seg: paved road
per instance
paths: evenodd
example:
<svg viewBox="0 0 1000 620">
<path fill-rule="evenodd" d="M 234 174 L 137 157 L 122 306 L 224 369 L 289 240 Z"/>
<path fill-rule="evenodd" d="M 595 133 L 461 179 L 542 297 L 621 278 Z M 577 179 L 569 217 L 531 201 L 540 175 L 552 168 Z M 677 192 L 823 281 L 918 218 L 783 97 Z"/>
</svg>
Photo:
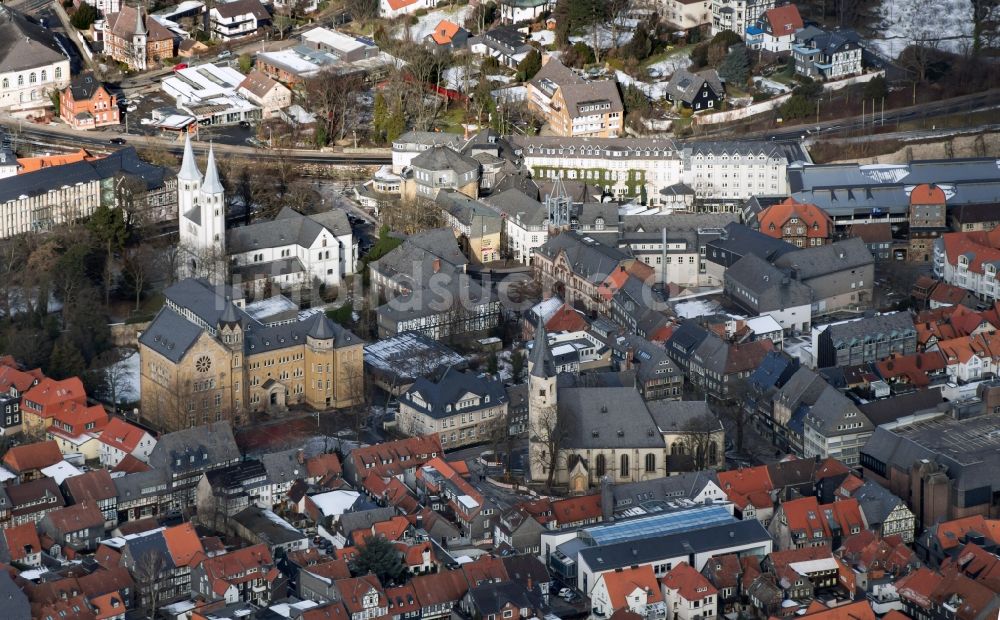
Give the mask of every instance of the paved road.
<svg viewBox="0 0 1000 620">
<path fill-rule="evenodd" d="M 16 140 L 35 144 L 68 146 L 78 148 L 82 147 L 98 151 L 110 151 L 119 148 L 108 143 L 111 138 L 121 138 L 121 133 L 100 131 L 79 132 L 63 125 L 37 125 L 7 116 L 0 116 L 0 125 L 8 130 Z M 306 150 L 282 150 L 274 151 L 244 146 L 216 144 L 214 149 L 221 155 L 240 156 L 274 161 L 291 159 L 301 163 L 371 165 L 381 165 L 391 162 L 391 153 L 387 150 L 369 153 L 321 152 Z M 141 148 L 157 149 L 179 155 L 183 153 L 183 144 L 180 140 L 150 136 L 138 136 L 130 134 L 127 139 L 128 144 Z"/>
<path fill-rule="evenodd" d="M 895 123 L 934 117 L 991 110 L 1000 108 L 997 98 L 1000 93 L 1000 89 L 992 89 L 988 91 L 920 105 L 887 110 L 878 119 L 879 123 Z M 863 117 L 859 115 L 817 123 L 807 123 L 768 130 L 752 132 L 728 139 L 738 141 L 768 139 L 778 141 L 794 140 L 821 135 L 825 137 L 870 127 L 872 123 L 871 115 Z M 732 132 L 733 128 L 715 128 L 704 130 L 701 135 L 705 137 L 723 137 Z"/>
</svg>

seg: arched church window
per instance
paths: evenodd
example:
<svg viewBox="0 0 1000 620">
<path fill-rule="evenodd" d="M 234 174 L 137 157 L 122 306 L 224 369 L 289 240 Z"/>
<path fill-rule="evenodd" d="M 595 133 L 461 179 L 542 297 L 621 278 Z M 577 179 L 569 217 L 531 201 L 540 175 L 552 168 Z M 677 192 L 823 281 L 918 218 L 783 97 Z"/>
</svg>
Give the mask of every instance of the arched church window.
<svg viewBox="0 0 1000 620">
<path fill-rule="evenodd" d="M 606 462 L 605 457 L 602 453 L 596 456 L 595 463 L 595 473 L 597 477 L 603 477 L 606 472 Z"/>
</svg>

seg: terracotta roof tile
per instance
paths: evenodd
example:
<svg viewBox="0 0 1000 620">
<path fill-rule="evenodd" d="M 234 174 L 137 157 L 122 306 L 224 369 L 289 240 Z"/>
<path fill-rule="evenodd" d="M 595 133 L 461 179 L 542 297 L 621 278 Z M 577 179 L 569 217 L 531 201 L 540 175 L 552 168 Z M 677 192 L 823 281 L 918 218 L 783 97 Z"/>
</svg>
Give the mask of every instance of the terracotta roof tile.
<svg viewBox="0 0 1000 620">
<path fill-rule="evenodd" d="M 378 593 L 379 600 L 378 607 L 387 607 L 387 601 L 384 591 L 377 577 L 372 574 L 354 578 L 340 579 L 335 583 L 342 597 L 342 601 L 349 612 L 353 614 L 366 612 L 362 598 L 373 589 Z"/>
<path fill-rule="evenodd" d="M 103 500 L 117 498 L 117 490 L 108 470 L 98 469 L 68 478 L 63 482 L 74 502 L 90 501 L 96 503 Z"/>
<path fill-rule="evenodd" d="M 608 592 L 609 602 L 614 610 L 629 607 L 629 596 L 638 589 L 647 593 L 647 603 L 663 602 L 663 596 L 651 565 L 645 565 L 613 571 L 606 572 L 598 579 L 603 579 Z"/>
<path fill-rule="evenodd" d="M 766 465 L 748 468 L 741 468 L 718 473 L 719 483 L 722 489 L 735 504 L 742 509 L 751 504 L 758 508 L 765 508 L 773 505 L 770 494 L 774 487 L 770 477 L 769 471 Z"/>
<path fill-rule="evenodd" d="M 877 617 L 868 601 L 860 601 L 837 607 L 808 612 L 800 617 L 812 620 L 876 620 Z"/>
<path fill-rule="evenodd" d="M 939 205 L 946 204 L 946 196 L 944 191 L 939 187 L 935 185 L 925 184 L 921 184 L 914 187 L 910 194 L 910 205 Z"/>
<path fill-rule="evenodd" d="M 435 43 L 439 45 L 445 45 L 451 43 L 453 38 L 458 32 L 460 28 L 458 25 L 448 20 L 441 20 L 435 27 L 432 36 Z"/>
<path fill-rule="evenodd" d="M 162 534 L 176 566 L 189 566 L 201 559 L 204 555 L 204 548 L 192 524 L 189 522 L 166 528 Z M 267 557 L 271 557 L 268 552 Z"/>
<path fill-rule="evenodd" d="M 453 571 L 444 571 L 434 574 L 420 575 L 413 578 L 411 583 L 423 608 L 434 605 L 459 602 L 467 593 L 469 586 L 462 571 L 455 570 Z"/>
<path fill-rule="evenodd" d="M 48 513 L 45 518 L 51 522 L 57 532 L 64 534 L 75 531 L 99 527 L 104 528 L 104 516 L 94 503 L 86 502 L 61 508 Z"/>
<path fill-rule="evenodd" d="M 338 560 L 334 559 L 307 567 L 303 569 L 315 575 L 336 581 L 338 580 L 350 578 L 351 574 L 349 566 L 347 561 L 342 559 Z"/>
<path fill-rule="evenodd" d="M 41 549 L 41 545 L 35 523 L 32 522 L 6 528 L 2 530 L 2 535 L 5 539 L 5 543 L 12 561 L 20 561 L 30 554 L 40 553 Z"/>
<path fill-rule="evenodd" d="M 139 443 L 146 434 L 144 430 L 117 417 L 112 417 L 103 431 L 99 439 L 102 443 L 118 449 L 127 454 L 131 454 L 137 448 Z"/>
<path fill-rule="evenodd" d="M 678 592 L 681 597 L 688 601 L 700 600 L 708 596 L 713 596 L 717 594 L 717 589 L 709 581 L 686 562 L 681 562 L 667 573 L 660 581 L 667 588 Z"/>
<path fill-rule="evenodd" d="M 828 214 L 816 205 L 805 203 L 799 203 L 791 197 L 782 202 L 762 210 L 758 216 L 759 228 L 761 233 L 774 238 L 782 238 L 782 229 L 791 218 L 799 218 L 803 223 L 806 230 L 805 237 L 810 238 L 830 238 L 833 228 L 832 220 Z"/>
<path fill-rule="evenodd" d="M 771 27 L 771 33 L 777 37 L 793 35 L 799 30 L 803 29 L 803 21 L 795 4 L 789 4 L 766 11 L 765 16 Z"/>
<path fill-rule="evenodd" d="M 48 441 L 15 446 L 7 451 L 3 458 L 3 462 L 6 467 L 15 473 L 21 473 L 44 468 L 64 460 L 56 442 Z"/>
</svg>

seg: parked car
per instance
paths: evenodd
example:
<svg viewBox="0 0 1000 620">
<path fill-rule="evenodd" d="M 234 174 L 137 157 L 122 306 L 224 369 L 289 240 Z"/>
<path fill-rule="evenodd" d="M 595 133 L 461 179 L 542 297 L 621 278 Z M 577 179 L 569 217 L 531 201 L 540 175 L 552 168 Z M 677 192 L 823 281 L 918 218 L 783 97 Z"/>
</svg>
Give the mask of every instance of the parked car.
<svg viewBox="0 0 1000 620">
<path fill-rule="evenodd" d="M 558 591 L 558 595 L 560 598 L 564 598 L 564 599 L 572 594 L 572 590 L 571 589 L 567 587 L 563 587 Z"/>
<path fill-rule="evenodd" d="M 226 50 L 218 54 L 217 58 L 220 59 L 226 59 L 231 57 L 232 56 L 232 52 L 228 50 Z"/>
<path fill-rule="evenodd" d="M 136 104 L 131 104 L 126 107 L 126 111 L 130 113 L 133 112 L 137 111 L 137 109 L 138 109 Z"/>
<path fill-rule="evenodd" d="M 178 63 L 173 67 L 173 71 L 180 71 L 180 70 L 188 68 L 189 65 L 186 63 Z"/>
<path fill-rule="evenodd" d="M 117 138 L 113 138 L 109 139 L 109 144 L 118 145 L 122 145 L 126 144 L 126 140 L 124 138 L 116 137 Z"/>
</svg>

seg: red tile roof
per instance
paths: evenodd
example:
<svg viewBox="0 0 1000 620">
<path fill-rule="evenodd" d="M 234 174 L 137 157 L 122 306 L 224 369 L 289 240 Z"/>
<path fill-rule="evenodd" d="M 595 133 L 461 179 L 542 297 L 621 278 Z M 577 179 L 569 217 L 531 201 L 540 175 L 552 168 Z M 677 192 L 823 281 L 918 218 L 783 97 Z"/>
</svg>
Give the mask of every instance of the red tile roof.
<svg viewBox="0 0 1000 620">
<path fill-rule="evenodd" d="M 337 580 L 346 579 L 351 577 L 350 569 L 347 561 L 342 559 L 338 560 L 334 559 L 307 567 L 303 569 L 317 576 L 337 581 Z"/>
<path fill-rule="evenodd" d="M 469 590 L 469 586 L 462 571 L 458 570 L 444 571 L 434 574 L 420 575 L 413 578 L 410 582 L 423 608 L 435 605 L 459 602 Z"/>
<path fill-rule="evenodd" d="M 929 385 L 931 380 L 929 373 L 944 371 L 946 367 L 945 359 L 941 351 L 935 351 L 906 355 L 893 354 L 890 358 L 876 362 L 876 371 L 884 380 L 891 380 L 912 385 L 916 387 L 925 387 Z"/>
<path fill-rule="evenodd" d="M 12 385 L 19 393 L 24 394 L 28 389 L 32 387 L 37 379 L 33 375 L 10 366 L 5 365 L 0 367 L 0 392 L 8 393 Z"/>
<path fill-rule="evenodd" d="M 194 565 L 204 557 L 204 549 L 196 531 L 191 523 L 187 522 L 176 526 L 166 528 L 162 534 L 175 565 L 180 566 Z"/>
<path fill-rule="evenodd" d="M 598 578 L 604 580 L 611 606 L 615 610 L 629 607 L 629 596 L 638 589 L 647 593 L 647 603 L 655 603 L 664 601 L 662 593 L 651 565 L 641 566 L 606 572 Z"/>
<path fill-rule="evenodd" d="M 64 483 L 74 502 L 90 501 L 96 503 L 103 500 L 117 498 L 117 490 L 108 470 L 99 469 L 86 472 L 80 475 L 67 478 Z"/>
<path fill-rule="evenodd" d="M 771 33 L 777 37 L 794 35 L 799 30 L 803 29 L 803 22 L 795 4 L 789 4 L 766 11 L 765 16 L 771 27 Z"/>
<path fill-rule="evenodd" d="M 91 605 L 95 608 L 95 616 L 97 620 L 105 620 L 109 618 L 114 618 L 125 614 L 125 604 L 121 595 L 117 591 L 100 596 L 96 597 L 90 600 Z"/>
<path fill-rule="evenodd" d="M 468 582 L 470 587 L 475 587 L 483 583 L 500 582 L 507 581 L 509 578 L 505 567 L 502 560 L 491 555 L 483 555 L 473 561 L 463 564 L 461 570 L 464 574 Z"/>
<path fill-rule="evenodd" d="M 946 196 L 943 190 L 939 187 L 935 185 L 925 184 L 920 184 L 913 188 L 910 194 L 910 205 L 939 205 L 946 204 Z"/>
<path fill-rule="evenodd" d="M 3 457 L 3 462 L 6 467 L 15 473 L 22 473 L 41 469 L 55 464 L 64 460 L 56 442 L 49 441 L 20 445 L 9 449 Z"/>
<path fill-rule="evenodd" d="M 87 434 L 95 436 L 101 432 L 108 423 L 108 414 L 101 405 L 86 406 L 75 402 L 62 404 L 54 409 L 52 417 L 52 424 L 49 428 L 49 432 L 72 439 Z"/>
<path fill-rule="evenodd" d="M 59 406 L 65 403 L 75 402 L 80 405 L 86 405 L 86 394 L 81 380 L 77 376 L 58 381 L 48 378 L 44 379 L 23 395 L 23 410 L 32 412 L 47 418 L 54 415 Z"/>
<path fill-rule="evenodd" d="M 555 500 L 551 505 L 553 514 L 557 523 L 562 526 L 574 523 L 592 520 L 602 520 L 601 498 L 599 494 L 594 494 Z"/>
<path fill-rule="evenodd" d="M 869 602 L 864 600 L 832 608 L 813 611 L 811 606 L 806 614 L 798 617 L 807 618 L 811 620 L 876 620 L 877 618 Z"/>
<path fill-rule="evenodd" d="M 342 467 L 339 458 L 336 454 L 331 453 L 329 454 L 323 454 L 310 458 L 306 460 L 306 467 L 308 474 L 311 478 L 316 478 L 323 479 L 329 477 L 339 477 L 342 473 Z"/>
<path fill-rule="evenodd" d="M 102 513 L 94 504 L 87 502 L 61 508 L 48 513 L 45 518 L 51 522 L 58 533 L 63 534 L 86 529 L 103 527 L 105 521 Z"/>
<path fill-rule="evenodd" d="M 980 274 L 984 273 L 984 263 L 995 263 L 1000 262 L 1000 226 L 992 231 L 951 232 L 943 234 L 942 238 L 947 261 L 953 265 L 957 265 L 959 257 L 963 256 L 968 259 L 968 271 Z"/>
<path fill-rule="evenodd" d="M 782 238 L 782 229 L 791 219 L 796 218 L 800 220 L 805 228 L 805 237 L 810 238 L 817 238 L 826 239 L 830 237 L 833 229 L 832 220 L 828 214 L 816 205 L 796 202 L 793 198 L 789 198 L 782 202 L 762 210 L 758 215 L 759 229 L 763 234 L 776 238 Z M 798 23 L 801 28 L 801 18 Z M 791 236 L 803 236 L 795 234 Z"/>
<path fill-rule="evenodd" d="M 31 522 L 6 528 L 2 530 L 8 552 L 12 561 L 21 561 L 28 555 L 41 552 L 41 546 L 35 523 Z"/>
<path fill-rule="evenodd" d="M 712 583 L 718 588 L 737 588 L 739 584 L 739 579 L 742 569 L 739 557 L 735 554 L 732 553 L 720 556 L 716 556 L 708 560 L 703 571 Z"/>
<path fill-rule="evenodd" d="M 99 439 L 104 444 L 118 449 L 127 454 L 131 454 L 137 448 L 139 443 L 146 434 L 144 430 L 117 417 L 112 417 L 103 431 Z"/>
<path fill-rule="evenodd" d="M 588 327 L 588 323 L 585 317 L 579 311 L 564 303 L 551 316 L 545 325 L 547 332 L 554 333 L 566 331 L 570 332 L 586 330 Z"/>
<path fill-rule="evenodd" d="M 260 579 L 270 582 L 277 578 L 279 572 L 274 567 L 273 557 L 265 544 L 258 544 L 221 555 L 206 559 L 200 564 L 212 589 L 217 595 L 221 595 L 227 590 L 229 586 Z"/>
<path fill-rule="evenodd" d="M 977 545 L 970 543 L 963 547 L 955 558 L 947 558 L 941 567 L 942 574 L 953 570 L 957 571 L 996 592 L 1000 592 L 1000 558 Z"/>
<path fill-rule="evenodd" d="M 351 618 L 342 602 L 334 602 L 311 608 L 303 612 L 300 617 L 301 620 L 348 620 Z"/>
<path fill-rule="evenodd" d="M 348 458 L 353 462 L 355 470 L 363 477 L 373 474 L 383 477 L 401 475 L 405 470 L 418 467 L 437 456 L 443 453 L 438 434 L 428 435 L 387 442 L 359 448 L 352 450 Z"/>
<path fill-rule="evenodd" d="M 677 592 L 684 599 L 688 601 L 700 600 L 709 596 L 715 596 L 718 591 L 709 581 L 686 562 L 681 562 L 667 573 L 660 582 L 667 588 Z"/>
<path fill-rule="evenodd" d="M 946 551 L 963 544 L 962 540 L 971 531 L 987 537 L 995 543 L 1000 544 L 1000 520 L 994 519 L 985 519 L 981 514 L 943 522 L 934 526 L 938 543 L 941 549 Z"/>
<path fill-rule="evenodd" d="M 147 471 L 151 469 L 149 465 L 141 461 L 132 454 L 126 454 L 118 464 L 111 470 L 115 472 L 132 473 L 137 473 Z"/>
<path fill-rule="evenodd" d="M 421 606 L 415 591 L 411 585 L 405 585 L 386 589 L 385 593 L 388 604 L 388 613 L 394 617 L 404 616 L 408 614 L 419 614 Z"/>
<path fill-rule="evenodd" d="M 387 607 L 387 600 L 383 589 L 377 577 L 372 574 L 359 577 L 337 580 L 336 585 L 342 597 L 342 601 L 347 609 L 351 614 L 364 613 L 366 609 L 363 603 L 363 598 L 374 589 L 378 594 L 378 608 Z"/>
<path fill-rule="evenodd" d="M 906 599 L 925 609 L 931 605 L 931 596 L 943 579 L 941 575 L 925 567 L 922 567 L 897 581 L 896 588 L 901 598 Z"/>
<path fill-rule="evenodd" d="M 439 45 L 445 45 L 451 43 L 453 38 L 458 32 L 460 28 L 457 24 L 447 20 L 441 20 L 434 29 L 432 36 L 435 43 Z"/>
<path fill-rule="evenodd" d="M 736 506 L 742 509 L 748 505 L 752 505 L 757 508 L 766 508 L 774 506 L 770 494 L 774 487 L 770 477 L 769 471 L 766 466 L 748 467 L 718 473 L 719 482 L 722 489 Z"/>
</svg>

